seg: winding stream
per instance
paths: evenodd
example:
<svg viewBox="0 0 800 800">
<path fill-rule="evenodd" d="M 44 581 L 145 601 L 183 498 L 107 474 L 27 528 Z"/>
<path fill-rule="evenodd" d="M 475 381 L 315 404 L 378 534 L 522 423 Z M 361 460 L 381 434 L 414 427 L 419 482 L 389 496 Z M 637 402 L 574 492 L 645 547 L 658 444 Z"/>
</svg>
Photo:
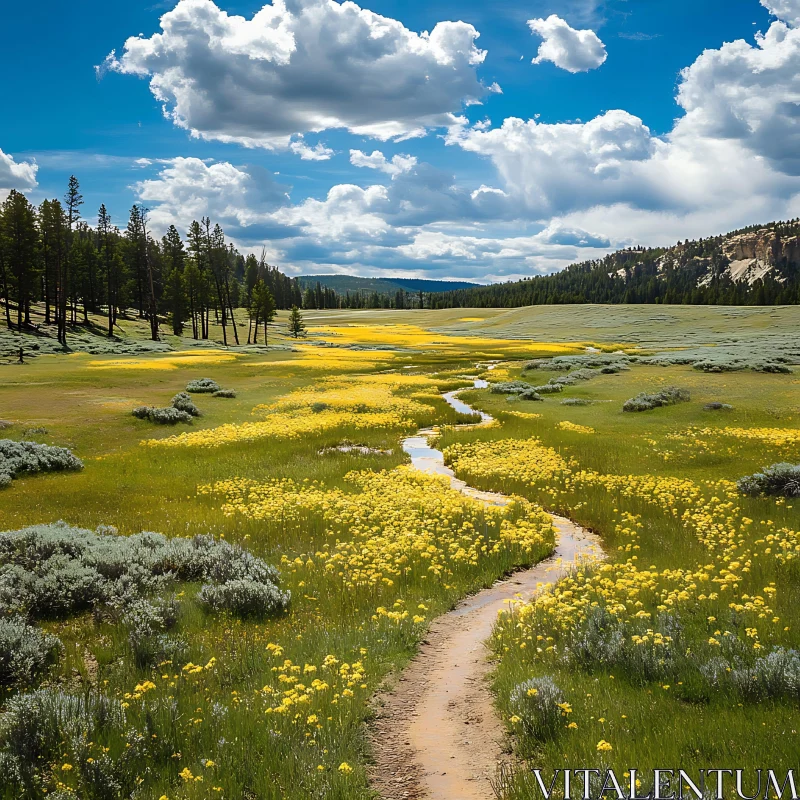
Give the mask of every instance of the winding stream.
<svg viewBox="0 0 800 800">
<path fill-rule="evenodd" d="M 371 732 L 376 763 L 371 774 L 373 786 L 385 800 L 490 800 L 496 796 L 492 784 L 503 761 L 509 761 L 506 731 L 495 713 L 487 678 L 490 668 L 485 642 L 490 636 L 499 611 L 515 600 L 531 598 L 542 585 L 558 581 L 579 561 L 603 557 L 596 537 L 566 518 L 552 516 L 557 533 L 554 555 L 529 569 L 523 570 L 464 600 L 456 608 L 434 620 L 416 656 L 402 674 L 395 688 L 385 696 Z M 491 505 L 504 505 L 511 501 L 506 495 L 479 490 L 460 480 L 444 462 L 443 452 L 429 445 L 436 428 L 426 428 L 403 440 L 402 445 L 416 470 L 448 476 L 454 489 Z M 464 388 L 441 395 L 457 412 L 481 414 L 480 422 L 455 427 L 466 429 L 492 424 L 492 416 L 475 410 L 457 397 Z M 474 388 L 488 388 L 488 382 L 474 378 Z"/>
</svg>

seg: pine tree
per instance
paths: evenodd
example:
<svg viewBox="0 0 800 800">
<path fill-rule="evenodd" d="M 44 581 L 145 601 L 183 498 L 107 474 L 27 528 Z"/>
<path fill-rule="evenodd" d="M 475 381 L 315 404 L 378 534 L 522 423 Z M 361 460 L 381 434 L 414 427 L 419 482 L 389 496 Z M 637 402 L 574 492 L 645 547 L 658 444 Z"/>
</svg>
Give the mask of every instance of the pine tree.
<svg viewBox="0 0 800 800">
<path fill-rule="evenodd" d="M 306 327 L 303 321 L 302 316 L 297 306 L 295 305 L 291 306 L 288 328 L 290 334 L 295 338 L 304 333 Z"/>
<path fill-rule="evenodd" d="M 273 322 L 276 314 L 276 305 L 272 294 L 268 286 L 260 279 L 255 285 L 253 289 L 251 303 L 249 309 L 251 321 L 254 325 L 253 343 L 257 343 L 258 329 L 259 323 L 263 323 L 264 329 L 264 344 L 268 344 L 268 325 Z M 304 327 L 300 321 L 301 329 Z M 251 341 L 248 335 L 248 343 Z"/>
<path fill-rule="evenodd" d="M 66 347 L 67 302 L 70 292 L 71 268 L 69 255 L 72 247 L 73 229 L 80 217 L 80 208 L 84 201 L 80 191 L 79 180 L 72 174 L 69 179 L 63 207 L 67 224 L 67 239 L 64 256 L 60 261 L 60 267 L 57 285 L 57 314 L 58 338 L 62 345 Z"/>
<path fill-rule="evenodd" d="M 179 233 L 174 225 L 170 225 L 166 234 L 162 239 L 162 251 L 164 266 L 164 298 L 174 334 L 181 335 L 183 331 L 183 324 L 187 317 L 187 299 L 184 279 L 185 257 L 185 249 Z"/>
<path fill-rule="evenodd" d="M 16 302 L 17 320 L 16 324 L 17 330 L 22 330 L 23 322 L 30 325 L 30 305 L 33 288 L 36 265 L 36 247 L 38 238 L 35 211 L 25 196 L 12 189 L 2 206 L 2 225 L 0 229 L 0 247 L 3 252 L 3 273 L 2 278 L 4 294 L 6 298 L 7 320 L 11 318 L 8 311 L 9 296 L 13 289 Z"/>
<path fill-rule="evenodd" d="M 115 244 L 111 219 L 104 204 L 101 204 L 98 214 L 98 221 L 97 230 L 100 260 L 105 277 L 108 327 L 107 335 L 112 338 L 116 317 L 117 299 L 119 288 L 118 279 L 119 266 L 121 262 L 118 258 L 115 264 Z"/>
</svg>

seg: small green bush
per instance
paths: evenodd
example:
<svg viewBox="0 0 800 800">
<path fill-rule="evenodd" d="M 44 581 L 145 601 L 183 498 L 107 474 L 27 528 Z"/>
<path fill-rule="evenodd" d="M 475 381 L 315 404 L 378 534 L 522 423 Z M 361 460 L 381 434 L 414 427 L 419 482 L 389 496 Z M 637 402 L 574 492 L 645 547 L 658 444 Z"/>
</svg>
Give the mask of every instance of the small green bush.
<svg viewBox="0 0 800 800">
<path fill-rule="evenodd" d="M 515 686 L 510 695 L 510 705 L 513 713 L 521 719 L 523 727 L 528 735 L 540 741 L 544 741 L 554 738 L 558 730 L 563 714 L 559 704 L 564 702 L 563 693 L 550 676 L 531 678 Z"/>
<path fill-rule="evenodd" d="M 206 393 L 211 394 L 221 389 L 221 387 L 213 380 L 209 378 L 203 378 L 190 381 L 186 387 L 186 391 L 190 393 Z"/>
<path fill-rule="evenodd" d="M 707 411 L 726 410 L 730 410 L 734 407 L 732 405 L 720 402 L 712 402 L 704 405 L 703 409 Z"/>
<path fill-rule="evenodd" d="M 40 444 L 28 441 L 19 442 L 7 439 L 0 439 L 0 488 L 9 485 L 14 478 L 21 474 L 30 473 L 75 470 L 83 469 L 83 463 L 69 449 Z"/>
<path fill-rule="evenodd" d="M 682 402 L 687 402 L 691 399 L 690 394 L 687 390 L 675 387 L 668 387 L 658 392 L 650 394 L 642 393 L 626 401 L 623 406 L 623 412 L 640 412 L 650 410 L 659 407 L 673 405 Z"/>
<path fill-rule="evenodd" d="M 213 397 L 224 398 L 229 398 L 231 399 L 236 398 L 237 394 L 235 390 L 231 389 L 219 389 L 211 394 Z"/>
<path fill-rule="evenodd" d="M 772 496 L 795 497 L 800 496 L 800 465 L 793 464 L 785 463 L 777 463 L 765 468 L 761 472 L 740 478 L 737 483 L 737 488 L 744 494 L 752 496 L 765 495 Z"/>
<path fill-rule="evenodd" d="M 584 398 L 567 398 L 561 401 L 561 405 L 568 406 L 587 406 L 592 404 L 592 401 Z"/>
</svg>

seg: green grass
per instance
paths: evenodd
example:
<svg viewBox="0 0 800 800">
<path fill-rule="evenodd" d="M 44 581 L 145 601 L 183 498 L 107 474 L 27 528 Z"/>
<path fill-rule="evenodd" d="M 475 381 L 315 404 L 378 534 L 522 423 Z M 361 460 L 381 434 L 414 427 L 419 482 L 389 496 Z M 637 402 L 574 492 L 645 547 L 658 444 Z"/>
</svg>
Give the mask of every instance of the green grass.
<svg viewBox="0 0 800 800">
<path fill-rule="evenodd" d="M 220 494 L 198 494 L 198 486 L 240 477 L 261 483 L 286 478 L 355 496 L 348 472 L 390 470 L 405 462 L 400 430 L 340 428 L 294 440 L 274 438 L 212 448 L 143 448 L 141 440 L 253 420 L 252 408 L 333 377 L 351 374 L 436 374 L 441 388 L 462 385 L 478 360 L 522 356 L 516 336 L 536 336 L 523 344 L 533 358 L 539 342 L 633 343 L 654 349 L 708 344 L 727 347 L 735 337 L 750 349 L 789 344 L 798 309 L 701 309 L 615 306 L 613 317 L 602 307 L 386 312 L 314 312 L 306 315 L 310 326 L 370 324 L 390 336 L 393 323 L 459 335 L 459 347 L 398 348 L 395 353 L 371 353 L 368 363 L 317 370 L 299 366 L 304 353 L 281 350 L 240 354 L 232 361 L 151 369 L 164 355 L 42 355 L 28 364 L 0 366 L 0 416 L 14 424 L 1 435 L 70 447 L 87 465 L 81 473 L 21 477 L 0 494 L 0 531 L 59 519 L 87 528 L 110 523 L 124 533 L 153 529 L 175 537 L 207 532 L 237 542 L 277 565 L 293 597 L 290 613 L 275 619 L 245 622 L 201 613 L 190 600 L 197 587 L 186 585 L 178 632 L 187 642 L 186 662 L 217 665 L 192 677 L 175 663 L 148 670 L 133 667 L 125 630 L 91 615 L 45 623 L 65 644 L 65 652 L 45 683 L 79 693 L 101 691 L 122 699 L 146 679 L 159 688 L 132 703 L 128 715 L 151 738 L 137 765 L 142 800 L 208 798 L 368 798 L 365 769 L 369 757 L 362 734 L 371 696 L 389 672 L 405 663 L 424 634 L 425 623 L 395 622 L 375 611 L 425 608 L 426 621 L 516 565 L 544 556 L 546 546 L 523 558 L 518 550 L 483 558 L 475 565 L 454 565 L 446 578 L 432 580 L 418 567 L 391 584 L 351 589 L 339 577 L 305 563 L 352 541 L 347 531 L 305 511 L 297 520 L 223 513 Z M 704 374 L 687 367 L 637 367 L 568 388 L 538 404 L 470 390 L 462 398 L 498 418 L 500 428 L 442 432 L 442 445 L 535 437 L 569 461 L 598 474 L 685 478 L 698 483 L 735 479 L 778 460 L 800 461 L 798 448 L 686 431 L 696 427 L 798 428 L 798 376 L 749 373 Z M 529 741 L 512 725 L 519 751 L 535 766 L 637 766 L 758 766 L 778 768 L 796 756 L 796 701 L 771 700 L 761 705 L 715 694 L 699 700 L 683 690 L 665 690 L 624 670 L 597 668 L 588 672 L 530 656 L 532 650 L 503 652 L 500 638 L 496 686 L 500 711 L 509 717 L 508 696 L 515 683 L 532 675 L 553 674 L 570 702 L 579 727 L 547 742 Z M 645 499 L 574 482 L 535 484 L 499 475 L 468 478 L 475 485 L 527 497 L 599 531 L 612 563 L 621 564 L 630 556 L 628 537 L 617 529 L 622 511 L 640 515 L 639 564 L 684 569 L 715 558 L 681 520 Z M 327 707 L 320 729 L 309 729 L 303 716 L 274 719 L 264 713 L 264 686 L 283 687 L 276 679 L 285 660 L 319 667 L 327 655 L 366 667 L 354 699 Z M 164 405 L 192 379 L 207 376 L 238 392 L 236 399 L 194 397 L 204 415 L 189 425 L 166 429 L 131 417 L 134 405 Z M 763 640 L 797 647 L 798 571 L 763 562 L 746 579 L 757 590 L 775 579 L 779 592 L 773 606 L 790 631 Z M 622 414 L 625 399 L 668 384 L 690 389 L 692 402 L 638 414 Z M 744 514 L 798 531 L 800 504 L 748 498 L 738 503 Z M 433 409 L 415 422 L 463 422 L 443 401 L 427 397 L 421 402 Z M 347 440 L 393 453 L 368 455 L 318 452 Z M 508 797 L 533 797 L 531 781 L 522 770 L 508 779 Z M 709 635 L 704 614 L 684 613 L 688 636 Z M 96 369 L 94 365 L 121 360 L 142 359 L 142 369 Z M 60 780 L 73 786 L 75 773 L 55 764 L 50 789 Z M 521 361 L 507 369 L 484 375 L 501 380 L 521 377 Z M 556 427 L 563 420 L 596 429 L 594 434 L 573 433 Z M 703 412 L 702 405 L 715 400 L 734 405 L 730 412 Z M 125 746 L 109 732 L 102 742 L 116 758 Z M 526 371 L 524 380 L 540 385 L 557 373 Z M 443 540 L 462 519 L 461 511 L 434 533 Z M 564 397 L 586 397 L 591 406 L 561 406 Z M 603 756 L 595 749 L 600 738 L 614 742 L 614 751 Z M 125 331 L 132 344 L 142 340 L 139 321 Z M 494 342 L 488 354 L 482 336 L 509 341 L 507 350 Z M 489 540 L 495 524 L 487 518 L 478 525 Z M 336 342 L 323 331 L 307 343 Z M 296 346 L 282 335 L 273 337 L 280 348 Z M 319 348 L 332 359 L 348 349 Z M 516 417 L 510 411 L 541 414 L 536 420 Z M 169 340 L 170 347 L 194 348 L 192 343 Z M 46 428 L 47 434 L 25 434 L 29 428 Z M 386 496 L 386 509 L 403 500 Z M 266 647 L 280 643 L 280 657 Z M 338 770 L 344 761 L 355 771 Z"/>
</svg>

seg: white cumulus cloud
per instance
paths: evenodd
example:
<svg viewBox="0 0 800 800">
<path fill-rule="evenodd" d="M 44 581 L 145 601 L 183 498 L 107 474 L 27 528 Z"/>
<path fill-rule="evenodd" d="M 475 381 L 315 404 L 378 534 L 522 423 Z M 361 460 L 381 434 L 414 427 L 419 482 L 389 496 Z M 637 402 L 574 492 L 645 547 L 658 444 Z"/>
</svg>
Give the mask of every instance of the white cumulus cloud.
<svg viewBox="0 0 800 800">
<path fill-rule="evenodd" d="M 762 6 L 768 9 L 772 15 L 794 27 L 800 27 L 800 0 L 760 0 Z"/>
<path fill-rule="evenodd" d="M 532 32 L 543 39 L 537 55 L 531 62 L 538 65 L 548 60 L 558 67 L 572 73 L 585 72 L 600 67 L 607 59 L 606 47 L 594 31 L 589 29 L 581 30 L 574 29 L 563 19 L 554 14 L 546 18 L 529 19 L 527 23 Z"/>
<path fill-rule="evenodd" d="M 286 187 L 276 184 L 270 175 L 264 171 L 238 167 L 227 162 L 207 162 L 197 158 L 180 157 L 163 161 L 156 177 L 137 182 L 132 187 L 139 200 L 150 207 L 150 224 L 157 235 L 162 234 L 171 223 L 185 233 L 192 220 L 198 220 L 203 216 L 209 216 L 222 223 L 229 232 L 269 222 L 269 212 L 287 202 Z M 263 231 L 272 235 L 286 234 L 283 230 L 273 231 Z"/>
<path fill-rule="evenodd" d="M 29 161 L 16 162 L 14 157 L 0 150 L 0 198 L 4 198 L 12 188 L 24 192 L 29 191 L 37 186 L 37 178 L 38 164 Z"/>
<path fill-rule="evenodd" d="M 476 67 L 486 56 L 475 44 L 479 31 L 465 22 L 438 22 L 430 32 L 415 33 L 398 21 L 363 9 L 352 2 L 339 3 L 332 0 L 274 0 L 249 19 L 224 12 L 211 0 L 182 0 L 160 19 L 161 33 L 129 38 L 119 59 L 113 52 L 98 71 L 98 76 L 110 70 L 149 78 L 152 94 L 163 104 L 165 116 L 197 137 L 255 147 L 287 147 L 292 135 L 338 128 L 383 140 L 423 136 L 427 128 L 447 125 L 464 104 L 479 102 L 491 91 L 477 80 Z"/>
<path fill-rule="evenodd" d="M 290 150 L 295 154 L 300 156 L 301 160 L 323 161 L 328 160 L 334 155 L 334 151 L 320 142 L 313 147 L 306 143 L 301 134 L 298 139 L 290 144 Z"/>
<path fill-rule="evenodd" d="M 686 136 L 733 140 L 738 141 L 754 154 L 768 159 L 778 171 L 800 176 L 800 28 L 788 28 L 783 22 L 774 22 L 765 34 L 757 34 L 754 46 L 743 40 L 725 43 L 719 50 L 705 50 L 691 66 L 683 70 L 677 100 L 687 115 L 676 124 L 676 131 Z"/>
<path fill-rule="evenodd" d="M 417 157 L 403 154 L 395 154 L 390 161 L 380 150 L 375 150 L 369 155 L 358 149 L 350 149 L 350 162 L 353 166 L 368 168 L 384 172 L 394 177 L 410 170 L 417 164 Z"/>
</svg>

